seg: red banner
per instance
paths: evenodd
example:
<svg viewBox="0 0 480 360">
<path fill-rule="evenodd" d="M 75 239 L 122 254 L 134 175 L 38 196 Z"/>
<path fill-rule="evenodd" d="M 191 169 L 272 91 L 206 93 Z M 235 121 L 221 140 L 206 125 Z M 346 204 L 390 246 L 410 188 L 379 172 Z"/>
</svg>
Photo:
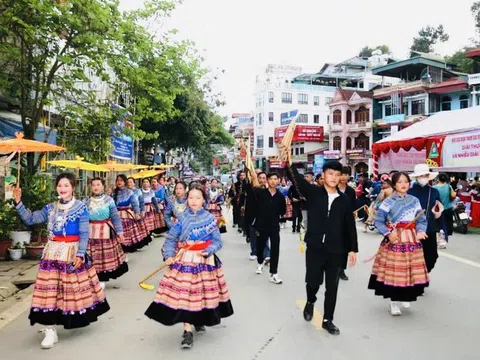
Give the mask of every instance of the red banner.
<svg viewBox="0 0 480 360">
<path fill-rule="evenodd" d="M 318 126 L 296 125 L 294 135 L 292 139 L 293 142 L 297 141 L 301 141 L 322 142 L 324 139 L 324 131 L 323 126 Z M 289 126 L 282 126 L 284 127 L 275 128 L 275 141 L 280 142 L 283 138 L 288 127 Z"/>
<path fill-rule="evenodd" d="M 433 168 L 442 166 L 442 154 L 443 146 L 445 139 L 445 135 L 440 137 L 428 138 L 426 145 L 426 162 L 428 166 Z"/>
</svg>

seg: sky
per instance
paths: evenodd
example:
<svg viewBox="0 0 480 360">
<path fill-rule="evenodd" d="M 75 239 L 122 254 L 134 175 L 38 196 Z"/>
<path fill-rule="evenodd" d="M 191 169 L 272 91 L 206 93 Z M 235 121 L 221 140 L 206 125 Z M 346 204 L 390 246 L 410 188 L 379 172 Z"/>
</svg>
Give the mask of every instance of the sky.
<svg viewBox="0 0 480 360">
<path fill-rule="evenodd" d="M 446 56 L 469 43 L 469 39 L 475 38 L 474 21 L 469 10 L 474 0 L 458 0 L 441 5 L 439 0 L 403 0 L 399 3 L 382 0 L 344 0 L 340 1 L 300 0 L 184 0 L 174 11 L 169 19 L 164 20 L 159 26 L 166 29 L 178 29 L 178 38 L 193 40 L 206 59 L 205 65 L 213 69 L 226 70 L 215 83 L 214 90 L 222 92 L 227 105 L 217 111 L 225 116 L 235 112 L 251 112 L 256 104 L 253 95 L 256 75 L 262 73 L 268 64 L 294 65 L 302 67 L 304 72 L 318 72 L 325 63 L 337 63 L 357 55 L 363 46 L 389 45 L 395 58 L 406 58 L 413 39 L 421 28 L 427 25 L 436 26 L 442 23 L 450 38 L 447 43 L 436 46 L 435 52 Z M 120 0 L 123 9 L 131 9 L 141 6 L 142 0 Z"/>
</svg>

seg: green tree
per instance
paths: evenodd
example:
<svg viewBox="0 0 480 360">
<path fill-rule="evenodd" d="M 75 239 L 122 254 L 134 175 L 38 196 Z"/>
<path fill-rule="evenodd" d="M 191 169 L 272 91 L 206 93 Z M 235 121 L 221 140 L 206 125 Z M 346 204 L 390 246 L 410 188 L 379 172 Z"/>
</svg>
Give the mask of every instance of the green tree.
<svg viewBox="0 0 480 360">
<path fill-rule="evenodd" d="M 469 58 L 464 57 L 468 51 L 472 49 L 471 47 L 463 47 L 465 48 L 459 50 L 452 55 L 450 56 L 446 56 L 445 59 L 447 63 L 448 64 L 454 67 L 453 68 L 453 69 L 463 73 L 470 73 L 472 70 L 473 60 Z"/>
<path fill-rule="evenodd" d="M 388 45 L 380 45 L 373 48 L 372 48 L 368 46 L 364 46 L 359 53 L 358 57 L 368 57 L 372 56 L 373 51 L 374 51 L 378 49 L 382 51 L 382 54 L 388 54 L 390 53 L 390 49 Z"/>
<path fill-rule="evenodd" d="M 434 46 L 439 42 L 445 42 L 449 40 L 449 36 L 444 29 L 442 24 L 437 27 L 427 26 L 421 29 L 418 33 L 418 37 L 414 37 L 412 46 L 409 50 L 422 52 L 429 53 L 434 51 Z"/>
</svg>

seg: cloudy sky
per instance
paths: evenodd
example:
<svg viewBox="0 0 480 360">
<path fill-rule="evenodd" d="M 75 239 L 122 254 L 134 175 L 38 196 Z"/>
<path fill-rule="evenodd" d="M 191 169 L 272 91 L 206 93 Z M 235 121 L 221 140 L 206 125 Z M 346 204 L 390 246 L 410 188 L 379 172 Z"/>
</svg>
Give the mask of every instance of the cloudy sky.
<svg viewBox="0 0 480 360">
<path fill-rule="evenodd" d="M 396 58 L 406 58 L 413 38 L 422 26 L 443 24 L 450 37 L 449 42 L 436 47 L 436 52 L 446 55 L 467 44 L 475 35 L 473 18 L 470 13 L 471 0 L 458 0 L 441 5 L 439 0 L 403 0 L 399 2 L 390 2 L 382 0 L 347 0 L 326 2 L 318 0 L 184 0 L 173 13 L 171 18 L 160 24 L 164 28 L 180 30 L 178 37 L 195 41 L 198 49 L 203 50 L 209 67 L 224 69 L 225 73 L 216 83 L 216 89 L 224 94 L 227 105 L 221 110 L 222 114 L 251 111 L 255 105 L 253 95 L 255 77 L 270 63 L 302 66 L 305 72 L 318 72 L 325 62 L 339 62 L 356 55 L 363 46 L 388 45 Z M 141 6 L 142 0 L 120 0 L 124 10 Z"/>
</svg>

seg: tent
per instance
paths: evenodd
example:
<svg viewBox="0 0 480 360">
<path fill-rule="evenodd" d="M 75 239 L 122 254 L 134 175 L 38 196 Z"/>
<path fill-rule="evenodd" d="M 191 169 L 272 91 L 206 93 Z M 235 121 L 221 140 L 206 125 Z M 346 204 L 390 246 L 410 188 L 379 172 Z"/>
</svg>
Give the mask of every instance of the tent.
<svg viewBox="0 0 480 360">
<path fill-rule="evenodd" d="M 426 162 L 434 169 L 455 172 L 480 172 L 480 106 L 450 111 L 442 111 L 431 116 L 373 144 L 374 166 L 374 173 L 378 174 L 378 160 L 381 154 L 386 154 L 391 151 L 397 153 L 401 150 L 409 152 L 413 149 L 417 151 L 426 150 Z"/>
</svg>

